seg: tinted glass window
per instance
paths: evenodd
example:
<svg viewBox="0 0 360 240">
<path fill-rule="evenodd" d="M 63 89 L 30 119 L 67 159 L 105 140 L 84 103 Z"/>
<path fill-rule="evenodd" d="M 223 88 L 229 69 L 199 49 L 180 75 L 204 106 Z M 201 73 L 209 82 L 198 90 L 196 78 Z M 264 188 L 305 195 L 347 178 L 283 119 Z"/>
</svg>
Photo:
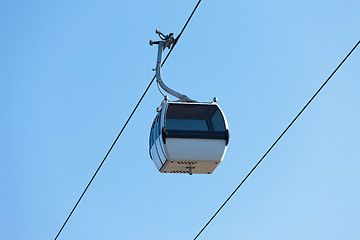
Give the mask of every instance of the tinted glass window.
<svg viewBox="0 0 360 240">
<path fill-rule="evenodd" d="M 218 109 L 217 111 L 215 111 L 213 115 L 212 115 L 210 119 L 212 127 L 214 131 L 225 131 L 225 126 L 223 118 L 221 113 Z"/>
<path fill-rule="evenodd" d="M 166 130 L 203 131 L 211 132 L 218 131 L 225 131 L 225 126 L 223 117 L 220 111 L 216 105 L 208 105 L 186 104 L 169 104 L 167 109 L 166 116 Z"/>
<path fill-rule="evenodd" d="M 153 134 L 153 130 L 151 128 L 150 137 L 149 141 L 150 140 L 149 142 L 150 146 L 151 147 L 153 143 L 152 138 Z"/>
<path fill-rule="evenodd" d="M 161 117 L 161 113 L 159 113 L 158 121 L 158 125 L 157 130 L 159 136 L 161 133 L 161 122 L 160 124 Z"/>
<path fill-rule="evenodd" d="M 154 129 L 155 123 L 154 121 L 151 128 L 150 137 L 150 142 L 149 140 L 150 144 L 150 147 L 153 145 L 155 137 L 154 136 Z"/>
<path fill-rule="evenodd" d="M 192 130 L 207 131 L 209 130 L 208 127 L 206 120 L 188 119 L 167 119 L 167 122 L 166 129 L 171 130 Z"/>
<path fill-rule="evenodd" d="M 159 125 L 158 120 L 158 119 L 157 117 L 156 122 L 155 129 L 154 130 L 156 138 L 157 139 L 159 135 L 157 130 L 158 128 L 158 123 Z"/>
</svg>

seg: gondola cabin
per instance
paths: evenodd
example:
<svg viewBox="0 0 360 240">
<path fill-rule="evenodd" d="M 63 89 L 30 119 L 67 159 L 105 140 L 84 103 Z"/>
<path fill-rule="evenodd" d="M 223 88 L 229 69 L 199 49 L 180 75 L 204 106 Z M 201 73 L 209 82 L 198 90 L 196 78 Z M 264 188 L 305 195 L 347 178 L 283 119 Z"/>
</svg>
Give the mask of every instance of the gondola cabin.
<svg viewBox="0 0 360 240">
<path fill-rule="evenodd" d="M 226 119 L 222 111 L 216 102 L 210 103 L 186 102 L 171 102 L 165 99 L 163 103 L 158 109 L 158 113 L 153 123 L 151 128 L 149 146 L 150 144 L 150 156 L 161 173 L 186 173 L 211 174 L 221 162 L 226 151 L 229 139 L 229 133 Z"/>
</svg>

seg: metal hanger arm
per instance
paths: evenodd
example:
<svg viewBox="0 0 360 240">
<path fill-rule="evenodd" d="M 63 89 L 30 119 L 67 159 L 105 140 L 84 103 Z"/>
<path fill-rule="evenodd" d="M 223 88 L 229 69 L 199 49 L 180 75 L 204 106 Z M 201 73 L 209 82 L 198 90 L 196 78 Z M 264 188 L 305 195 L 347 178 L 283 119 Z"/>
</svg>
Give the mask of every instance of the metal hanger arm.
<svg viewBox="0 0 360 240">
<path fill-rule="evenodd" d="M 154 41 L 150 40 L 150 45 L 157 44 L 158 44 L 158 52 L 156 68 L 156 80 L 159 84 L 162 89 L 171 95 L 185 102 L 192 102 L 195 100 L 192 100 L 188 97 L 187 96 L 176 91 L 167 86 L 164 82 L 162 78 L 161 73 L 162 57 L 163 51 L 166 47 L 170 47 L 171 43 L 172 45 L 174 41 L 174 39 L 171 34 L 166 36 L 162 34 L 159 30 L 156 30 L 156 33 L 159 34 L 160 38 L 165 40 L 159 41 Z"/>
</svg>

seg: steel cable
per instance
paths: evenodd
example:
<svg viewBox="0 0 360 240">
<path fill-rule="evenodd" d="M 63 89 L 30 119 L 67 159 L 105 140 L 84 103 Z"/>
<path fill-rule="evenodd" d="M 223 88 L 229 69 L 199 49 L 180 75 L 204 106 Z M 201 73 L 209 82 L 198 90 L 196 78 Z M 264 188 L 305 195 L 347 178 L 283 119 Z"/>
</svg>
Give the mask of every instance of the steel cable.
<svg viewBox="0 0 360 240">
<path fill-rule="evenodd" d="M 56 240 L 59 236 L 62 231 L 70 218 L 80 202 L 90 185 L 103 165 L 108 156 L 112 150 L 117 141 L 126 127 L 128 123 L 131 119 L 133 115 L 142 101 L 156 77 L 156 75 L 155 75 L 150 82 L 133 110 L 114 141 L 105 156 L 100 164 L 92 177 L 84 190 L 73 208 L 55 237 L 54 240 Z M 162 64 L 163 67 L 163 63 L 164 64 L 171 53 L 176 44 L 186 28 L 189 22 L 199 5 L 201 1 L 202 0 L 199 0 L 186 22 L 178 36 L 176 38 L 174 43 L 165 58 Z"/>
<path fill-rule="evenodd" d="M 205 229 L 216 216 L 222 209 L 233 196 L 237 191 L 263 160 L 288 130 L 303 112 L 318 94 L 328 82 L 341 66 L 356 48 L 359 44 L 360 42 L 359 40 L 351 50 L 341 62 L 327 79 L 301 110 L 286 128 L 271 146 L 246 176 L 235 189 L 220 207 L 195 237 L 194 240 L 196 240 Z"/>
</svg>

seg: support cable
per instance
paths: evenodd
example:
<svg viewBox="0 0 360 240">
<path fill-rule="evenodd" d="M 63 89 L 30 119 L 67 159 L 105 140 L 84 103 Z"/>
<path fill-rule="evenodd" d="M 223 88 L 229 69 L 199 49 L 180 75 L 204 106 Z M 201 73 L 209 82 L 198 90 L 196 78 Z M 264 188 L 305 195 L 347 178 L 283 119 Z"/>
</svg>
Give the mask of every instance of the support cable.
<svg viewBox="0 0 360 240">
<path fill-rule="evenodd" d="M 263 160 L 288 130 L 303 112 L 318 94 L 328 82 L 337 71 L 351 54 L 356 48 L 359 44 L 360 42 L 359 40 L 351 50 L 341 62 L 327 79 L 301 110 L 286 128 L 271 146 L 256 164 L 246 176 L 235 189 L 221 206 L 199 232 L 195 237 L 194 240 L 196 240 L 205 229 L 210 223 L 217 215 L 243 184 Z"/>
<path fill-rule="evenodd" d="M 154 76 L 145 90 L 138 102 L 133 110 L 114 141 L 105 156 L 100 164 L 92 177 L 84 190 L 73 208 L 63 224 L 59 231 L 54 239 L 55 240 L 56 240 L 64 228 L 70 218 L 80 202 L 89 187 L 99 171 L 119 138 L 130 120 L 145 96 L 153 82 L 154 82 L 156 76 Z M 163 65 L 166 61 L 168 57 L 171 53 L 174 47 L 179 39 L 186 28 L 190 20 L 195 12 L 201 1 L 202 0 L 199 0 L 188 19 L 187 20 L 181 31 L 175 40 L 175 41 L 165 58 L 162 64 Z"/>
</svg>

